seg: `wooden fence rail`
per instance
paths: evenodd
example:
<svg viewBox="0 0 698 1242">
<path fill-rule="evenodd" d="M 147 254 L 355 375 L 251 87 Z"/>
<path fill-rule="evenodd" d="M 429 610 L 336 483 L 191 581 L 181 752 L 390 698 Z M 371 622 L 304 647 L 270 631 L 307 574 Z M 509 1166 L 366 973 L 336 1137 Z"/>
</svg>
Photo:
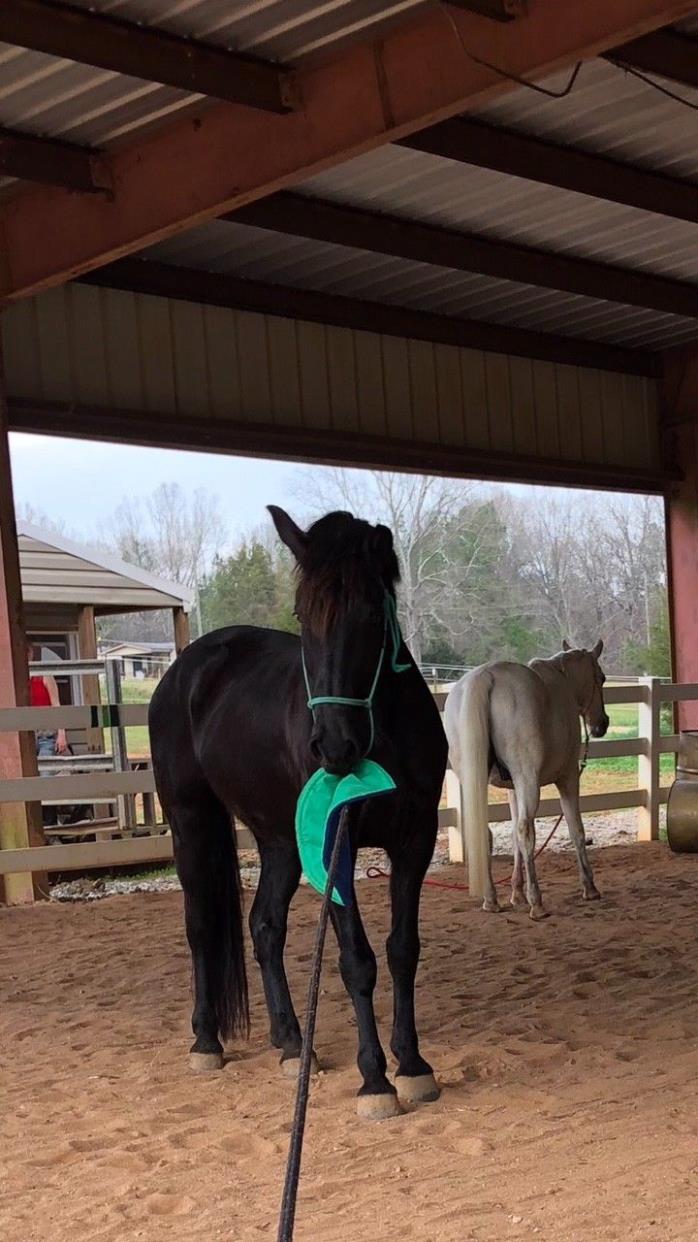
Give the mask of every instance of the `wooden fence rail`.
<svg viewBox="0 0 698 1242">
<path fill-rule="evenodd" d="M 669 792 L 659 784 L 659 755 L 678 751 L 678 734 L 660 734 L 660 704 L 698 699 L 698 683 L 677 685 L 646 677 L 633 685 L 607 686 L 605 693 L 606 704 L 639 704 L 639 736 L 628 739 L 590 741 L 589 760 L 627 755 L 638 759 L 638 780 L 635 788 L 582 795 L 581 806 L 584 813 L 637 807 L 639 814 L 639 837 L 643 840 L 657 839 L 659 828 L 659 809 Z M 136 863 L 165 862 L 172 858 L 172 841 L 165 825 L 152 825 L 154 835 L 115 840 L 0 851 L 0 875 L 27 872 L 83 870 Z M 75 800 L 81 803 L 139 794 L 153 794 L 155 787 L 151 768 L 134 771 L 98 771 L 0 781 L 0 802 Z M 95 712 L 99 712 L 99 727 L 133 727 L 147 724 L 147 705 L 104 704 L 98 709 L 83 706 L 0 709 L 0 731 L 33 731 L 37 729 L 95 727 Z M 440 827 L 448 829 L 451 860 L 465 862 L 467 851 L 460 786 L 454 771 L 448 770 L 446 784 L 446 803 L 439 812 Z M 509 818 L 509 807 L 504 802 L 489 805 L 490 822 L 503 822 Z M 543 798 L 538 816 L 555 816 L 561 811 L 558 798 Z M 243 828 L 237 830 L 240 847 L 253 844 L 251 834 Z M 440 691 L 434 695 L 442 711 L 447 693 Z"/>
</svg>

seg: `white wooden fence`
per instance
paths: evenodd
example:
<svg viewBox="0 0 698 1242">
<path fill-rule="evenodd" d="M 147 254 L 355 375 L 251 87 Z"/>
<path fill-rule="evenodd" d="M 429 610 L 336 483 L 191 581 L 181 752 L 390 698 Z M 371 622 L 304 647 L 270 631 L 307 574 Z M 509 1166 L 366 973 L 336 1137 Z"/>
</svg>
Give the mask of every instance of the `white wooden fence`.
<svg viewBox="0 0 698 1242">
<path fill-rule="evenodd" d="M 589 760 L 614 756 L 637 756 L 637 785 L 630 789 L 582 795 L 582 812 L 638 808 L 640 840 L 658 838 L 660 805 L 667 800 L 668 789 L 660 786 L 659 755 L 678 751 L 678 734 L 660 735 L 660 704 L 698 699 L 698 683 L 677 685 L 646 677 L 631 685 L 606 687 L 606 704 L 639 704 L 638 736 L 630 739 L 590 741 Z M 152 835 L 20 849 L 0 849 L 0 875 L 79 870 L 143 863 L 166 862 L 172 858 L 172 839 L 165 825 L 149 825 Z M 108 801 L 123 795 L 154 794 L 155 786 L 151 768 L 135 771 L 92 771 L 80 774 L 33 777 L 0 781 L 0 803 L 65 800 L 79 802 Z M 99 725 L 113 722 L 114 708 L 107 705 L 97 709 L 83 706 L 0 709 L 0 731 L 28 731 L 64 728 L 95 728 L 99 711 Z M 451 860 L 466 861 L 466 847 L 459 782 L 450 769 L 446 780 L 446 804 L 439 812 L 441 828 L 448 829 Z M 121 728 L 147 724 L 147 706 L 118 704 L 118 718 Z M 544 798 L 539 806 L 539 816 L 556 816 L 560 811 L 558 798 Z M 498 803 L 489 805 L 491 823 L 509 819 L 508 804 Z M 245 828 L 237 830 L 240 847 L 253 845 L 252 836 Z M 441 709 L 447 695 L 440 691 L 436 697 Z"/>
</svg>

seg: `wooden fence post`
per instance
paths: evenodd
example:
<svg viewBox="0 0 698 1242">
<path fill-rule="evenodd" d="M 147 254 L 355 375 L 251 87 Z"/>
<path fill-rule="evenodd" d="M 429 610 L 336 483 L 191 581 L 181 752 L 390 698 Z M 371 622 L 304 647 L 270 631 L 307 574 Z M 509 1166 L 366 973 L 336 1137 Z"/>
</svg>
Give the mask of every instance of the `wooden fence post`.
<svg viewBox="0 0 698 1242">
<path fill-rule="evenodd" d="M 93 605 L 85 605 L 80 608 L 78 616 L 78 650 L 80 658 L 84 660 L 97 660 L 97 642 L 95 622 L 95 610 Z M 82 698 L 85 704 L 91 706 L 100 706 L 101 698 L 99 675 L 86 675 L 81 678 Z M 104 751 L 102 728 L 88 728 L 85 733 L 88 753 L 100 753 Z"/>
<path fill-rule="evenodd" d="M 29 705 L 29 682 L 20 575 L 17 533 L 14 512 L 6 408 L 3 384 L 2 361 L 0 356 L 0 707 L 23 707 Z M 0 849 L 26 848 L 45 844 L 40 803 L 0 803 Z M 0 733 L 0 780 L 37 776 L 35 735 L 27 732 Z M 0 878 L 0 899 L 10 905 L 31 903 L 35 897 L 48 897 L 48 877 L 43 873 L 20 872 Z"/>
<path fill-rule="evenodd" d="M 659 744 L 660 735 L 661 683 L 658 678 L 650 677 L 638 678 L 638 682 L 645 690 L 644 700 L 639 702 L 638 715 L 638 734 L 645 743 L 645 753 L 638 756 L 638 785 L 645 795 L 645 804 L 638 809 L 638 840 L 643 841 L 657 840 L 659 836 L 660 749 Z"/>
<path fill-rule="evenodd" d="M 462 794 L 460 782 L 456 773 L 452 768 L 448 766 L 445 779 L 446 801 L 448 809 L 456 811 L 456 825 L 449 825 L 449 860 L 453 863 L 466 863 L 466 853 L 465 830 L 462 808 Z"/>
</svg>

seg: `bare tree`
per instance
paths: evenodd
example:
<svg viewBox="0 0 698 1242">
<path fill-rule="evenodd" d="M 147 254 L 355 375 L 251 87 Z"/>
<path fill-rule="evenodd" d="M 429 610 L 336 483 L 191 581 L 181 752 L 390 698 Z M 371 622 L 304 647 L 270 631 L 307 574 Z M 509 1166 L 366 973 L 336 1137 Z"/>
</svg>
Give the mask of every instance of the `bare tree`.
<svg viewBox="0 0 698 1242">
<path fill-rule="evenodd" d="M 445 542 L 445 532 L 458 513 L 465 514 L 475 497 L 481 494 L 475 485 L 413 474 L 332 469 L 321 472 L 307 471 L 300 491 L 307 504 L 309 495 L 312 515 L 338 507 L 347 508 L 358 516 L 388 525 L 392 532 L 401 572 L 400 609 L 405 638 L 417 662 L 421 663 L 427 634 L 436 624 L 448 629 L 450 614 L 448 604 L 455 587 L 453 563 L 449 563 Z M 458 571 L 461 588 L 467 576 L 467 563 L 461 562 Z"/>
<path fill-rule="evenodd" d="M 183 586 L 194 589 L 224 542 L 225 530 L 218 499 L 200 488 L 189 497 L 178 483 L 161 483 L 145 501 L 125 498 L 118 507 L 107 527 L 107 534 L 123 559 Z"/>
</svg>

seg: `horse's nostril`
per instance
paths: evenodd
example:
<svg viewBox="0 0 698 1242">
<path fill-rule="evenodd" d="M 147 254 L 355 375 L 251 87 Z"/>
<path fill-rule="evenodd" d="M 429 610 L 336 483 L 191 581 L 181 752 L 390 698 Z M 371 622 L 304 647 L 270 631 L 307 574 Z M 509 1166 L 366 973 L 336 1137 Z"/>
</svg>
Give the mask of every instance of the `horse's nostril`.
<svg viewBox="0 0 698 1242">
<path fill-rule="evenodd" d="M 313 756 L 318 762 L 322 761 L 323 756 L 319 741 L 314 735 L 310 740 L 310 749 Z"/>
</svg>

